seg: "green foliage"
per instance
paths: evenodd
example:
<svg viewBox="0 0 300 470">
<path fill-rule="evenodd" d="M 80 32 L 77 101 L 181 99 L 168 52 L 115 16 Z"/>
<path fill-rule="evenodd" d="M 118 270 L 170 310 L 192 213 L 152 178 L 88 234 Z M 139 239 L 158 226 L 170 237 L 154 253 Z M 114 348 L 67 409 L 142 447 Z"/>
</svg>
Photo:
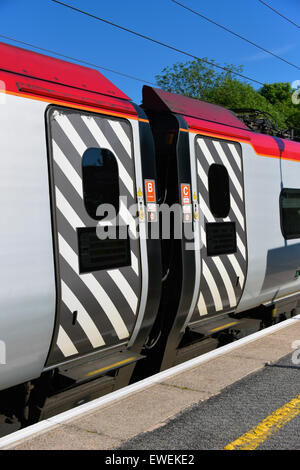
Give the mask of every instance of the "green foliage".
<svg viewBox="0 0 300 470">
<path fill-rule="evenodd" d="M 287 83 L 281 83 L 265 84 L 260 90 L 260 94 L 266 98 L 270 103 L 275 104 L 279 102 L 286 102 L 290 101 L 292 91 L 293 91 L 291 86 L 290 83 L 286 82 Z"/>
<path fill-rule="evenodd" d="M 157 85 L 161 88 L 165 90 L 223 106 L 229 109 L 246 108 L 251 108 L 270 113 L 280 129 L 285 129 L 293 127 L 298 129 L 300 135 L 300 105 L 293 104 L 291 98 L 293 90 L 290 83 L 280 83 L 266 84 L 259 89 L 255 89 L 250 83 L 237 78 L 232 72 L 236 72 L 241 73 L 243 69 L 242 65 L 238 67 L 231 65 L 224 66 L 231 71 L 219 71 L 200 60 L 196 60 L 183 63 L 179 62 L 170 67 L 164 68 L 160 74 L 155 76 Z"/>
</svg>

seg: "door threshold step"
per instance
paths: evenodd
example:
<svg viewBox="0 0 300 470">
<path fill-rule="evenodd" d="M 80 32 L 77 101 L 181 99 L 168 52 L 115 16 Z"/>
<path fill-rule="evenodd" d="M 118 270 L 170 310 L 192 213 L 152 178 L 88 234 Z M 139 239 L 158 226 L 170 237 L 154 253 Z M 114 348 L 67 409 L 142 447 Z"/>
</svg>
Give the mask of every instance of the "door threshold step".
<svg viewBox="0 0 300 470">
<path fill-rule="evenodd" d="M 212 336 L 224 331 L 228 330 L 235 331 L 236 338 L 245 336 L 245 335 L 253 333 L 261 329 L 261 318 L 235 318 L 227 316 L 225 318 L 224 315 L 221 319 L 212 318 L 197 324 L 193 324 L 189 325 L 189 332 L 200 335 L 204 338 Z"/>
<path fill-rule="evenodd" d="M 87 381 L 106 374 L 111 371 L 121 368 L 138 361 L 146 357 L 139 354 L 128 351 L 119 351 L 112 354 L 82 363 L 77 365 L 73 364 L 65 365 L 59 367 L 59 373 L 65 377 L 76 382 L 80 382 Z"/>
<path fill-rule="evenodd" d="M 193 324 L 189 325 L 189 330 L 192 332 L 197 333 L 204 336 L 202 337 L 207 337 L 220 332 L 226 330 L 237 327 L 240 324 L 241 320 L 227 317 L 223 317 L 219 319 L 212 318 L 197 324 Z"/>
</svg>

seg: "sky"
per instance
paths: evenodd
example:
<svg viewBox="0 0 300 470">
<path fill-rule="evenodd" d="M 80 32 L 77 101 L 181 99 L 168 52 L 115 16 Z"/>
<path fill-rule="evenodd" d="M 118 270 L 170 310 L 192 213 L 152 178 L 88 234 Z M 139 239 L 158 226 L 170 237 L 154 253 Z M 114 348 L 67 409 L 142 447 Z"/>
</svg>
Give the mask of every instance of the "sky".
<svg viewBox="0 0 300 470">
<path fill-rule="evenodd" d="M 293 67 L 218 28 L 179 6 L 170 0 L 62 0 L 66 3 L 183 50 L 199 57 L 207 57 L 222 65 L 227 64 L 244 65 L 243 74 L 264 83 L 281 82 L 293 82 L 300 79 L 300 29 L 283 19 L 257 0 L 180 0 L 180 2 L 280 56 L 297 66 Z M 139 105 L 141 101 L 142 84 L 148 82 L 155 83 L 155 75 L 160 74 L 163 68 L 178 62 L 185 62 L 191 59 L 179 53 L 170 50 L 59 5 L 50 0 L 0 0 L 0 41 L 37 51 L 32 47 L 18 44 L 1 36 L 6 36 L 123 73 L 140 79 L 141 81 L 126 78 L 114 73 L 102 71 L 105 76 Z M 300 0 L 266 0 L 270 5 L 295 22 L 300 24 Z"/>
</svg>

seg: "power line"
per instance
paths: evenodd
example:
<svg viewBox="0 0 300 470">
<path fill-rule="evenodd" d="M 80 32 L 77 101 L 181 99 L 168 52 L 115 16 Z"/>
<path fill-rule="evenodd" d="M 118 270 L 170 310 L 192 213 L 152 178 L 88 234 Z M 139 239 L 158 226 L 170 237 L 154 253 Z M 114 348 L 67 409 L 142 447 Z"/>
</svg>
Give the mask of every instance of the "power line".
<svg viewBox="0 0 300 470">
<path fill-rule="evenodd" d="M 193 13 L 198 16 L 207 21 L 237 37 L 259 49 L 273 56 L 278 59 L 299 70 L 300 70 L 300 67 L 292 63 L 272 52 L 259 45 L 235 32 L 228 28 L 218 23 L 213 20 L 194 10 L 181 3 L 176 0 L 170 0 L 174 3 Z"/>
<path fill-rule="evenodd" d="M 137 77 L 120 72 L 117 71 L 112 69 L 103 67 L 96 64 L 79 59 L 75 58 L 71 56 L 65 55 L 55 51 L 37 46 L 33 44 L 18 40 L 14 38 L 6 36 L 0 34 L 0 37 L 17 43 L 31 47 L 32 47 L 41 51 L 53 54 L 66 59 L 75 61 L 79 63 L 109 72 L 116 74 L 123 77 L 142 82 L 143 83 L 147 83 L 156 86 L 154 83 Z"/>
<path fill-rule="evenodd" d="M 175 47 L 154 39 L 150 37 L 137 32 L 112 22 L 100 17 L 94 15 L 57 0 L 50 0 L 56 3 L 66 7 L 72 10 L 103 22 L 117 28 L 130 33 L 134 35 L 142 38 L 169 49 L 194 59 L 199 60 L 219 69 L 220 69 L 256 83 L 260 85 L 264 85 L 264 83 L 240 73 L 214 63 L 190 53 L 182 50 Z"/>
<path fill-rule="evenodd" d="M 258 1 L 266 6 L 280 16 L 284 19 L 289 22 L 295 26 L 300 29 L 300 26 L 296 23 L 279 12 L 279 11 L 275 9 L 267 3 L 266 2 L 262 0 L 258 0 Z"/>
</svg>

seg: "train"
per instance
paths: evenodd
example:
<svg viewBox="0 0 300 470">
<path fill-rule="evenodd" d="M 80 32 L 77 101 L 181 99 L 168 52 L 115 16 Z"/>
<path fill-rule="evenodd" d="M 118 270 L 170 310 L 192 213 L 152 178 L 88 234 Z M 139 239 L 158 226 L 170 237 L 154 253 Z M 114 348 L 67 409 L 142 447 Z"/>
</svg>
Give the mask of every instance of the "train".
<svg viewBox="0 0 300 470">
<path fill-rule="evenodd" d="M 0 248 L 0 412 L 10 420 L 17 419 L 25 426 L 120 388 L 296 314 L 300 312 L 300 142 L 254 131 L 235 113 L 222 107 L 148 86 L 143 87 L 142 103 L 138 105 L 99 72 L 93 69 L 0 42 L 0 211 L 1 215 Z"/>
</svg>

